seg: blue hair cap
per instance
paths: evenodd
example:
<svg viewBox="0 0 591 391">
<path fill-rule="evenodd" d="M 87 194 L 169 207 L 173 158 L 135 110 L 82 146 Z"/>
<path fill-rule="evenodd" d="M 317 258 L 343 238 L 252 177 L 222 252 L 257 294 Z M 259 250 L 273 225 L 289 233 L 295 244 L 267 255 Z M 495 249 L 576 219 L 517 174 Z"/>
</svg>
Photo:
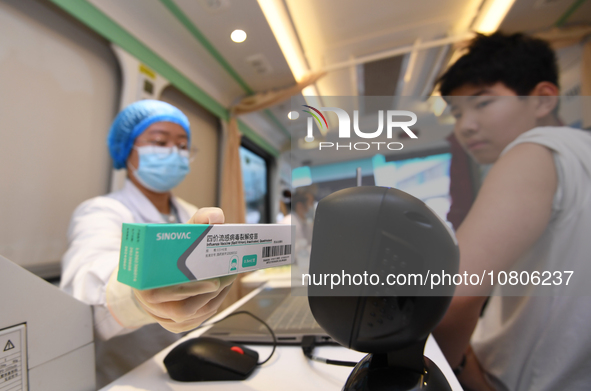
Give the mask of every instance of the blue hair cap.
<svg viewBox="0 0 591 391">
<path fill-rule="evenodd" d="M 140 135 L 152 124 L 158 122 L 171 122 L 180 125 L 186 132 L 190 143 L 191 139 L 190 126 L 188 119 L 179 109 L 165 102 L 156 100 L 142 100 L 131 104 L 121 111 L 116 117 L 111 127 L 107 140 L 109 151 L 114 162 L 114 167 L 117 169 L 125 168 L 127 159 L 130 153 L 136 138 Z"/>
</svg>

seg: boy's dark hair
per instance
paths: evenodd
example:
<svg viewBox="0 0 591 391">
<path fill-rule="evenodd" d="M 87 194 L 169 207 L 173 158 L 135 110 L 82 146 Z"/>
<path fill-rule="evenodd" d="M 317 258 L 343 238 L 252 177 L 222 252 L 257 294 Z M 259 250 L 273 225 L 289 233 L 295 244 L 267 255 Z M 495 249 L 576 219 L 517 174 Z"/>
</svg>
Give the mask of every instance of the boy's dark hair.
<svg viewBox="0 0 591 391">
<path fill-rule="evenodd" d="M 501 82 L 521 96 L 527 96 L 539 82 L 545 81 L 550 82 L 558 86 L 558 68 L 555 54 L 546 41 L 519 33 L 508 35 L 498 32 L 488 36 L 479 34 L 473 39 L 468 48 L 468 52 L 459 59 L 439 78 L 441 96 L 448 96 L 456 89 L 466 85 L 486 86 Z"/>
</svg>

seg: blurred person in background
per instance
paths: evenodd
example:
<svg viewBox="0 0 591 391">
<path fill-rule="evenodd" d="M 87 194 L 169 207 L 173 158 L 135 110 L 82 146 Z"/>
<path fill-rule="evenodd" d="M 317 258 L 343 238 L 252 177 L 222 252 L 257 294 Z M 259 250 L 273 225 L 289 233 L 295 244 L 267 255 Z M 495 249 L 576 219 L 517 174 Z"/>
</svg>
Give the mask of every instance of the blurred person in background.
<svg viewBox="0 0 591 391">
<path fill-rule="evenodd" d="M 306 189 L 298 189 L 291 198 L 291 214 L 287 216 L 282 223 L 292 224 L 295 228 L 294 261 L 298 268 L 297 272 L 302 273 L 307 273 L 309 268 L 309 260 L 311 248 L 314 217 L 314 198 L 311 192 Z"/>
<path fill-rule="evenodd" d="M 291 197 L 292 195 L 290 190 L 286 189 L 282 191 L 279 203 L 279 211 L 276 222 L 280 223 L 284 223 L 290 224 L 291 204 Z M 285 222 L 283 220 L 289 217 L 289 221 Z"/>
</svg>

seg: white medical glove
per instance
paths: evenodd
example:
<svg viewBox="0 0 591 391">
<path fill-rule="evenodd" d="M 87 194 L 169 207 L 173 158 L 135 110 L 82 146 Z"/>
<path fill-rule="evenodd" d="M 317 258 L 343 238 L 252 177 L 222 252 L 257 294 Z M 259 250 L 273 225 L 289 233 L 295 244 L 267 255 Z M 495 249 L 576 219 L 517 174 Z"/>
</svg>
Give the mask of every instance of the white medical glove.
<svg viewBox="0 0 591 391">
<path fill-rule="evenodd" d="M 156 322 L 169 331 L 177 333 L 194 329 L 210 317 L 215 314 L 227 294 L 237 275 L 232 275 L 212 279 L 181 284 L 167 287 L 144 290 L 138 290 L 131 288 L 132 298 L 136 308 L 126 305 L 126 310 L 117 309 L 117 302 L 116 295 L 112 295 L 113 299 L 109 300 L 110 291 L 115 292 L 120 289 L 107 289 L 107 302 L 111 311 L 124 327 L 133 328 L 146 324 Z M 189 220 L 188 224 L 220 224 L 224 222 L 224 216 L 222 210 L 218 208 L 202 208 Z M 120 283 L 116 281 L 108 284 L 117 287 Z"/>
<path fill-rule="evenodd" d="M 136 298 L 145 311 L 163 327 L 172 332 L 178 333 L 194 329 L 210 317 L 214 315 L 226 296 L 236 275 L 182 284 L 174 286 L 141 291 L 133 289 Z"/>
</svg>

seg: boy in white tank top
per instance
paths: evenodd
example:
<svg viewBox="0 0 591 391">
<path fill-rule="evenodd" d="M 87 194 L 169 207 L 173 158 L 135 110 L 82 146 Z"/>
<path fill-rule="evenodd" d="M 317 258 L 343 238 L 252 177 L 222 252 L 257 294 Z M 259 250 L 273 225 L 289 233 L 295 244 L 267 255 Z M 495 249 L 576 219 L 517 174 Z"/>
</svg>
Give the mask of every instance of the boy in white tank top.
<svg viewBox="0 0 591 391">
<path fill-rule="evenodd" d="M 555 55 L 546 42 L 519 34 L 507 35 L 497 33 L 490 36 L 477 36 L 467 51 L 440 79 L 440 91 L 450 105 L 456 121 L 454 132 L 458 140 L 477 163 L 493 164 L 468 215 L 456 232 L 460 250 L 460 273 L 487 275 L 486 283 L 479 286 L 461 285 L 456 288 L 456 294 L 445 317 L 434 333 L 437 340 L 464 387 L 473 390 L 591 390 L 591 287 L 591 147 L 591 137 L 588 132 L 565 127 L 557 115 L 559 88 Z M 499 284 L 498 277 L 518 275 L 539 276 L 539 284 Z M 482 309 L 489 295 L 490 300 L 481 317 Z M 491 285 L 490 271 L 496 283 Z"/>
</svg>

